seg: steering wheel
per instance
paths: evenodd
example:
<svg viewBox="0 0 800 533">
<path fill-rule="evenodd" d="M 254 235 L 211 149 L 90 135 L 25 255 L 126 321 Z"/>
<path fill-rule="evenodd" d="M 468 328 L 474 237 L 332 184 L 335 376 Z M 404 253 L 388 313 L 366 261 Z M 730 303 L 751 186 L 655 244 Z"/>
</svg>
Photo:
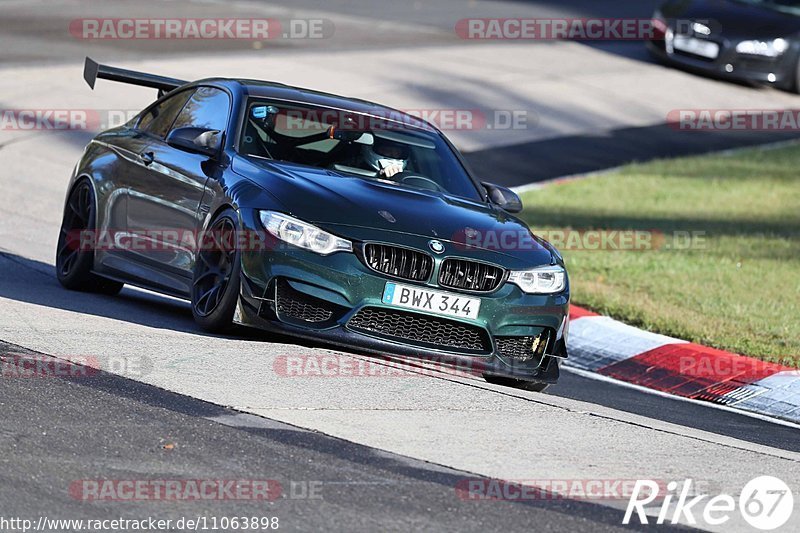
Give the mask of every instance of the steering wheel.
<svg viewBox="0 0 800 533">
<path fill-rule="evenodd" d="M 392 177 L 398 180 L 402 184 L 426 190 L 430 190 L 438 192 L 445 192 L 443 188 L 437 183 L 429 178 L 408 172 L 401 172 Z"/>
</svg>

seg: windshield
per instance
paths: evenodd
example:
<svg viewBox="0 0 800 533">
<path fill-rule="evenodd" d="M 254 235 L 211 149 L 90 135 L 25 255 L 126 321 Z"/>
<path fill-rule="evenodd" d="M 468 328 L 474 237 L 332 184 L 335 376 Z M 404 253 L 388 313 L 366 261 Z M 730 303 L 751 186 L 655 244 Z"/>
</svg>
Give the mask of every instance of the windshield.
<svg viewBox="0 0 800 533">
<path fill-rule="evenodd" d="M 329 108 L 305 106 L 278 101 L 252 99 L 248 102 L 247 117 L 244 124 L 238 151 L 243 155 L 301 164 L 329 170 L 338 174 L 388 182 L 401 186 L 444 193 L 481 201 L 478 189 L 451 148 L 437 132 L 420 121 L 398 121 L 391 117 L 375 117 Z"/>
<path fill-rule="evenodd" d="M 800 16 L 800 0 L 735 0 L 741 3 L 760 6 L 766 8 L 798 16 Z"/>
</svg>

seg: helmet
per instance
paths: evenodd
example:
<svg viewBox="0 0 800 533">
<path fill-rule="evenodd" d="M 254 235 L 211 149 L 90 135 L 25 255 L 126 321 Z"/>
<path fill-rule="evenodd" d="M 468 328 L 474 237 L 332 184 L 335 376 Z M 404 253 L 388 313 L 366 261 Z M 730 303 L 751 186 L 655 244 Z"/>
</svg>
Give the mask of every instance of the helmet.
<svg viewBox="0 0 800 533">
<path fill-rule="evenodd" d="M 408 146 L 399 142 L 375 136 L 374 141 L 372 145 L 365 145 L 363 148 L 364 156 L 368 164 L 373 168 L 378 171 L 393 163 L 400 164 L 405 168 L 409 154 Z"/>
</svg>

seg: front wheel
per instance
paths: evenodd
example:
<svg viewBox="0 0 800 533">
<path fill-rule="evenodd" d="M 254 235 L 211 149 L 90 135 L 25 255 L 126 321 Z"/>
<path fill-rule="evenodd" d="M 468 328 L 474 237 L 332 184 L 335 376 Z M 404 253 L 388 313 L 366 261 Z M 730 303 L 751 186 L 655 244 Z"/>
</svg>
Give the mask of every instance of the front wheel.
<svg viewBox="0 0 800 533">
<path fill-rule="evenodd" d="M 240 284 L 240 253 L 236 244 L 238 221 L 237 213 L 230 208 L 218 215 L 209 227 L 208 233 L 209 239 L 201 239 L 203 243 L 210 242 L 209 246 L 204 244 L 198 252 L 196 257 L 191 295 L 191 306 L 195 321 L 205 330 L 211 332 L 222 332 L 230 329 L 238 300 Z"/>
<path fill-rule="evenodd" d="M 488 383 L 498 385 L 534 392 L 543 392 L 548 388 L 548 384 L 537 382 L 526 381 L 517 379 L 484 374 L 483 377 Z"/>
</svg>

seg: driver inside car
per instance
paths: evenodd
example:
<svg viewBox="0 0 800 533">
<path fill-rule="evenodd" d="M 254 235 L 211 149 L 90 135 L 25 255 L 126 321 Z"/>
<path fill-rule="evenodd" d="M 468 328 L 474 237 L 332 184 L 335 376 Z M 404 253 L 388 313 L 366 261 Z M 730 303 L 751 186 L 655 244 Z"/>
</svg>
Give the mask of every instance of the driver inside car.
<svg viewBox="0 0 800 533">
<path fill-rule="evenodd" d="M 409 150 L 405 144 L 375 136 L 373 144 L 362 146 L 362 155 L 367 164 L 373 169 L 382 177 L 391 178 L 397 174 L 401 173 L 405 170 L 409 156 Z"/>
<path fill-rule="evenodd" d="M 336 126 L 328 126 L 325 130 L 306 135 L 293 136 L 276 132 L 276 119 L 280 112 L 276 106 L 256 106 L 251 109 L 251 119 L 248 126 L 254 129 L 253 134 L 246 136 L 245 141 L 251 144 L 258 143 L 253 150 L 258 155 L 281 159 L 298 159 L 298 148 L 329 139 L 335 139 L 343 142 L 327 154 L 327 158 L 333 161 L 334 168 L 339 164 L 375 172 L 376 177 L 390 179 L 406 170 L 410 154 L 409 146 L 404 143 L 367 132 L 351 129 L 340 129 Z M 351 157 L 341 158 L 341 153 L 351 152 Z"/>
</svg>

